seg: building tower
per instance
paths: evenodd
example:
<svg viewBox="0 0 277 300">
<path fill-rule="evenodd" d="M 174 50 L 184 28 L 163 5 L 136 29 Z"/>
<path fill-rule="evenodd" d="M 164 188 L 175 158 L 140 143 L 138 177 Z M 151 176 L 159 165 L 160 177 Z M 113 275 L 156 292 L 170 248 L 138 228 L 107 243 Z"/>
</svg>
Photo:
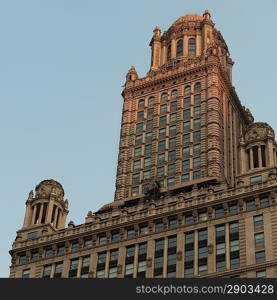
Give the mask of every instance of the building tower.
<svg viewBox="0 0 277 300">
<path fill-rule="evenodd" d="M 251 112 L 242 105 L 232 85 L 232 61 L 226 44 L 220 32 L 216 29 L 209 12 L 205 11 L 203 15 L 189 14 L 179 18 L 164 33 L 156 26 L 150 43 L 152 53 L 150 69 L 144 78 L 139 77 L 133 65 L 127 73 L 125 85 L 122 94 L 124 98 L 116 182 L 115 199 L 95 212 L 89 211 L 83 224 L 76 226 L 71 222 L 65 227 L 68 202 L 63 200 L 64 192 L 60 184 L 52 180 L 43 181 L 37 186 L 35 196 L 31 192 L 28 199 L 24 224 L 17 237 L 10 252 L 12 258 L 11 277 L 89 277 L 93 278 L 134 277 L 277 277 L 277 205 L 276 201 L 277 179 L 277 148 L 274 131 L 267 123 L 255 122 Z"/>
<path fill-rule="evenodd" d="M 215 29 L 209 12 L 205 11 L 203 15 L 185 15 L 176 20 L 170 28 L 161 35 L 161 31 L 158 26 L 153 30 L 153 35 L 150 45 L 152 50 L 150 70 L 145 78 L 139 78 L 134 66 L 127 72 L 125 87 L 122 94 L 124 99 L 122 124 L 116 186 L 115 200 L 131 199 L 143 196 L 150 182 L 157 181 L 163 192 L 173 191 L 177 192 L 192 184 L 203 185 L 211 183 L 225 182 L 229 188 L 237 185 L 235 178 L 242 172 L 240 162 L 239 141 L 248 126 L 252 121 L 247 112 L 240 102 L 232 85 L 232 68 L 233 64 L 226 44 L 220 32 Z"/>
<path fill-rule="evenodd" d="M 30 192 L 28 198 L 26 202 L 26 209 L 24 221 L 22 228 L 18 232 L 18 237 L 23 238 L 34 238 L 38 236 L 40 232 L 46 234 L 54 232 L 61 229 L 65 228 L 66 217 L 68 213 L 68 201 L 63 199 L 64 195 L 64 191 L 62 185 L 56 181 L 52 179 L 42 181 L 35 189 L 35 196 L 32 190 Z"/>
</svg>

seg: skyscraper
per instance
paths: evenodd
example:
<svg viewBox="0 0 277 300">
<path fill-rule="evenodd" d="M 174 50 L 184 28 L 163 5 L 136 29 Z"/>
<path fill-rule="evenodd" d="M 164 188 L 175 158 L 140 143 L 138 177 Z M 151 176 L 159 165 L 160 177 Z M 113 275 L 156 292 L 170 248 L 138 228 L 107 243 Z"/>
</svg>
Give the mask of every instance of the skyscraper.
<svg viewBox="0 0 277 300">
<path fill-rule="evenodd" d="M 205 11 L 203 15 L 186 15 L 179 18 L 164 33 L 156 26 L 150 44 L 152 52 L 150 69 L 145 77 L 139 78 L 134 66 L 126 74 L 126 81 L 122 95 L 124 99 L 123 108 L 116 183 L 115 199 L 95 212 L 88 212 L 84 224 L 76 225 L 72 221 L 65 227 L 68 206 L 61 184 L 53 180 L 42 181 L 28 197 L 23 227 L 18 232 L 10 254 L 12 258 L 10 277 L 167 277 L 267 277 L 277 277 L 277 250 L 276 169 L 277 157 L 274 131 L 267 123 L 255 122 L 250 110 L 242 106 L 232 84 L 232 60 L 223 36 L 215 27 L 209 12 Z"/>
</svg>

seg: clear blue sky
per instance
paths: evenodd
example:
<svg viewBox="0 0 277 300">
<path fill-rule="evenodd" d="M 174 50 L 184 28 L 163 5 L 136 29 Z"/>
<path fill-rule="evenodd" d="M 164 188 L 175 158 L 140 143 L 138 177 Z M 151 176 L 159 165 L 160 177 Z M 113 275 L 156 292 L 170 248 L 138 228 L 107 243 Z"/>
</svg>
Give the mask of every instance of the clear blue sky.
<svg viewBox="0 0 277 300">
<path fill-rule="evenodd" d="M 202 14 L 205 9 L 209 9 L 216 26 L 223 34 L 235 63 L 233 75 L 234 84 L 242 103 L 251 109 L 257 121 L 266 121 L 277 130 L 276 101 L 277 58 L 276 19 L 277 0 L 251 1 L 196 0 L 192 1 L 177 0 L 165 1 L 150 0 L 130 1 L 55 0 L 12 0 L 8 1 L 0 0 L 0 179 L 1 184 L 0 193 L 1 208 L 0 215 L 0 277 L 7 277 L 9 273 L 10 257 L 8 252 L 16 235 L 16 230 L 21 228 L 25 211 L 25 203 L 28 193 L 42 180 L 52 178 L 58 180 L 64 187 L 70 210 L 67 222 L 74 220 L 76 224 L 83 223 L 88 210 L 94 211 L 106 203 L 113 201 L 122 104 L 121 91 L 127 71 L 131 65 L 135 65 L 140 76 L 144 76 L 149 69 L 150 59 L 150 49 L 148 45 L 152 35 L 153 28 L 158 24 L 164 31 L 181 15 L 192 13 Z"/>
</svg>

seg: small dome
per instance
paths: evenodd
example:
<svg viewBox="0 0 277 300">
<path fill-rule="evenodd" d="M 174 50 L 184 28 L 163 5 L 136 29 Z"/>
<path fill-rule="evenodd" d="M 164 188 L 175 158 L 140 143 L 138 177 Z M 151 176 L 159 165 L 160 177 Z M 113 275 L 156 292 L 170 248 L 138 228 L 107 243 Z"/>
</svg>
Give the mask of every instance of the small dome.
<svg viewBox="0 0 277 300">
<path fill-rule="evenodd" d="M 64 198 L 64 190 L 61 184 L 58 182 L 52 179 L 48 179 L 41 182 L 35 187 L 36 197 L 48 197 L 52 194 L 57 195 L 55 196 Z"/>
<path fill-rule="evenodd" d="M 182 16 L 177 19 L 173 24 L 173 25 L 177 25 L 188 21 L 201 21 L 205 18 L 203 16 L 196 14 L 188 14 L 183 16 Z"/>
<path fill-rule="evenodd" d="M 270 125 L 266 123 L 262 122 L 255 122 L 257 123 L 253 123 L 248 126 L 245 135 L 245 141 L 248 143 L 259 141 L 262 141 L 268 139 L 268 138 L 275 139 L 275 135 L 274 131 Z"/>
</svg>

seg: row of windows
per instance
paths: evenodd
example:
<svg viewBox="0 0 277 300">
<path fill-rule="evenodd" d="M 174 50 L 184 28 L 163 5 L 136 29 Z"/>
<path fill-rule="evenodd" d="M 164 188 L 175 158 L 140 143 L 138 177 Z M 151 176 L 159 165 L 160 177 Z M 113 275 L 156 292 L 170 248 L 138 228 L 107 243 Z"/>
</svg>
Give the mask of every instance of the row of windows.
<svg viewBox="0 0 277 300">
<path fill-rule="evenodd" d="M 172 101 L 168 104 L 161 104 L 159 107 L 159 112 L 156 111 L 156 113 L 162 114 L 165 113 L 178 110 L 178 108 L 183 108 L 181 107 L 182 106 L 178 107 L 178 101 L 176 100 L 177 101 Z M 151 107 L 145 110 L 139 110 L 137 113 L 137 120 L 141 120 L 145 118 L 146 117 L 148 118 L 154 116 L 155 112 L 155 107 Z M 199 105 L 201 101 L 201 94 L 198 94 L 194 96 L 194 100 L 192 103 L 192 99 L 190 96 L 183 99 L 183 107 L 189 106 L 192 105 Z"/>
<path fill-rule="evenodd" d="M 195 215 L 192 213 L 184 215 L 184 222 L 180 221 L 181 225 L 190 225 L 199 222 L 205 222 L 208 218 L 207 211 L 203 211 L 201 210 Z M 148 224 L 144 223 L 139 225 L 138 233 L 136 234 L 134 227 L 126 228 L 126 238 L 128 239 L 133 238 L 137 235 L 144 235 L 149 233 Z M 55 253 L 52 246 L 46 247 L 44 250 L 44 257 L 48 258 L 55 255 L 61 255 L 65 254 L 65 244 L 59 244 Z M 109 241 L 107 235 L 103 234 L 99 235 L 98 240 L 98 244 L 101 245 L 107 244 L 109 242 L 116 242 L 120 241 L 121 239 L 119 231 L 114 231 L 116 232 L 112 232 L 111 240 Z M 258 215 L 253 217 L 254 228 L 261 228 L 263 225 L 263 215 Z M 172 229 L 178 227 L 177 216 L 173 216 L 168 218 L 168 229 Z M 237 203 L 232 202 L 228 204 L 228 212 L 230 215 L 238 213 L 238 208 Z M 157 232 L 162 231 L 167 229 L 164 223 L 160 219 L 155 222 L 155 229 Z M 255 236 L 255 244 L 261 246 L 264 242 L 264 238 L 263 233 L 259 232 Z M 225 215 L 224 211 L 222 207 L 214 207 L 214 214 L 215 218 L 219 218 Z M 38 261 L 39 257 L 39 253 L 38 249 L 31 250 L 30 262 Z M 71 252 L 78 251 L 81 247 L 78 240 L 73 240 L 71 243 Z M 260 206 L 261 208 L 269 206 L 268 196 L 261 196 L 260 199 Z M 28 263 L 26 253 L 19 254 L 18 263 L 23 264 Z M 92 238 L 87 236 L 84 240 L 83 246 L 84 248 L 92 246 Z M 253 200 L 246 200 L 246 210 L 250 210 L 254 209 L 253 204 L 249 205 L 250 201 L 255 201 Z"/>
<path fill-rule="evenodd" d="M 166 115 L 159 117 L 159 127 L 164 126 L 168 124 L 168 120 L 170 124 L 171 123 L 178 121 L 177 114 L 178 113 L 171 113 L 170 115 Z M 145 130 L 152 130 L 154 125 L 154 122 L 152 118 L 151 120 L 147 120 L 147 122 L 141 122 L 136 124 L 136 131 L 137 133 Z M 183 110 L 183 119 L 185 120 L 189 119 L 193 117 L 191 113 L 191 109 L 189 108 L 190 109 Z M 200 115 L 201 113 L 201 107 L 199 106 L 195 106 L 193 112 L 194 110 L 194 117 L 196 117 Z"/>
<path fill-rule="evenodd" d="M 191 38 L 188 39 L 188 42 L 186 46 L 187 48 L 187 52 L 189 56 L 195 56 L 196 54 L 196 39 L 191 37 Z M 176 54 L 175 52 L 176 57 L 180 57 L 184 55 L 184 41 L 183 39 L 179 39 L 176 44 Z M 167 60 L 169 60 L 172 56 L 172 50 L 171 45 L 170 43 L 167 47 Z"/>
<path fill-rule="evenodd" d="M 136 170 L 145 167 L 151 166 L 156 160 L 157 164 L 173 161 L 175 161 L 177 158 L 176 150 L 172 150 L 164 153 L 159 153 L 155 159 L 151 157 L 145 157 L 141 159 L 136 159 L 133 163 L 133 170 Z M 183 148 L 182 151 L 182 156 L 184 157 L 188 157 L 191 155 L 199 155 L 201 151 L 201 146 L 200 144 L 196 144 L 192 146 L 194 147 L 190 147 L 188 146 Z"/>
<path fill-rule="evenodd" d="M 167 92 L 163 92 L 160 98 L 161 103 L 162 102 L 169 100 L 170 98 L 169 94 Z M 192 93 L 192 89 L 191 85 L 187 85 L 184 89 L 184 95 L 189 95 Z M 201 84 L 202 83 L 198 82 L 194 84 L 193 88 L 193 92 L 197 92 L 201 90 Z M 156 99 L 154 96 L 150 96 L 147 102 L 148 106 L 152 105 L 156 103 Z M 178 91 L 179 90 L 175 89 L 171 91 L 171 99 L 178 97 Z M 138 102 L 138 107 L 145 107 L 146 103 L 146 100 L 144 99 L 140 99 Z"/>
<path fill-rule="evenodd" d="M 166 166 L 163 166 L 157 167 L 156 172 L 156 177 L 162 177 L 168 175 L 174 175 L 176 172 L 177 168 L 177 164 L 175 163 L 171 163 Z M 183 171 L 187 171 L 191 169 L 191 166 L 193 169 L 200 168 L 201 164 L 201 160 L 200 157 L 196 157 L 192 159 L 187 159 L 182 161 L 182 169 Z M 139 173 L 134 173 L 132 176 L 132 182 L 133 184 L 138 183 L 142 180 L 150 179 L 151 177 L 151 170 L 145 170 L 145 169 Z M 143 166 L 141 166 L 141 161 L 140 160 L 136 160 L 133 165 L 134 169 L 135 170 L 139 169 Z M 147 167 L 151 166 L 151 158 L 144 158 L 144 167 Z M 176 155 L 175 151 L 170 151 L 169 154 L 169 160 L 175 160 L 174 156 Z M 190 162 L 191 160 L 192 164 Z"/>
<path fill-rule="evenodd" d="M 215 238 L 216 246 L 215 250 L 217 271 L 222 271 L 226 269 L 226 243 L 225 228 L 226 224 L 215 225 Z M 198 274 L 202 275 L 206 274 L 208 270 L 207 266 L 208 246 L 207 248 L 208 233 L 207 228 L 197 230 L 198 238 Z M 228 223 L 229 229 L 230 259 L 230 267 L 235 268 L 239 267 L 239 224 L 237 221 Z M 185 266 L 185 277 L 191 277 L 194 273 L 193 269 L 195 253 L 195 231 L 185 232 L 185 251 L 184 256 Z M 90 255 L 73 259 L 70 262 L 69 277 L 77 277 L 77 275 L 84 278 L 89 276 Z M 167 267 L 171 274 L 166 275 L 173 278 L 176 271 L 176 258 L 177 236 L 168 237 L 168 258 Z M 155 250 L 154 277 L 159 277 L 164 273 L 161 269 L 163 266 L 163 259 L 164 239 L 155 240 Z M 45 265 L 43 269 L 43 273 L 42 277 L 61 277 L 63 262 L 58 262 L 51 265 Z M 110 251 L 109 260 L 109 277 L 117 277 L 118 248 Z M 139 266 L 138 270 L 142 278 L 145 273 L 144 265 L 146 264 L 147 242 L 139 244 L 138 256 L 139 262 L 143 262 Z M 131 266 L 132 259 L 135 255 L 135 245 L 126 247 L 125 259 L 127 275 L 133 274 Z M 106 252 L 98 253 L 97 273 L 99 277 L 104 276 L 106 259 Z M 262 231 L 254 234 L 256 247 L 264 246 L 264 235 Z M 266 260 L 265 250 L 259 250 L 255 252 L 255 259 L 256 263 L 260 263 Z M 263 215 L 253 216 L 253 223 L 255 228 L 263 226 Z M 177 216 L 168 218 L 168 229 L 175 229 L 178 225 Z M 163 219 L 159 219 L 154 222 L 156 232 L 160 232 L 164 230 L 165 226 Z M 193 215 L 185 215 L 185 224 L 192 224 L 194 221 Z M 148 231 L 147 224 L 140 225 L 140 233 L 145 235 Z M 135 237 L 135 232 L 134 228 L 129 228 L 127 232 L 127 237 L 131 238 Z M 30 276 L 30 269 L 24 269 L 21 277 L 26 278 Z M 106 244 L 107 240 L 106 236 L 99 236 L 99 244 Z M 115 232 L 112 236 L 113 240 L 120 241 L 119 233 Z M 199 213 L 199 219 L 206 220 L 206 213 Z M 266 274 L 259 273 L 259 278 Z M 175 269 L 173 271 L 172 265 Z"/>
<path fill-rule="evenodd" d="M 195 132 L 187 133 L 182 135 L 182 142 L 183 144 L 187 144 L 193 142 L 199 142 L 201 138 L 201 131 L 193 131 Z M 174 138 L 170 138 L 166 144 L 167 139 L 158 141 L 158 151 L 161 151 L 166 149 L 166 147 L 176 147 L 177 145 L 177 139 L 175 136 Z M 135 146 L 141 145 L 142 144 L 147 141 L 146 135 L 137 135 L 135 138 Z M 151 154 L 154 149 L 154 145 L 150 144 L 146 144 L 145 146 L 144 144 L 144 155 L 147 154 Z M 137 147 L 134 151 L 134 156 L 138 156 L 142 154 L 142 148 Z M 169 133 L 171 135 L 175 135 L 176 133 L 176 126 L 171 127 Z"/>
</svg>

